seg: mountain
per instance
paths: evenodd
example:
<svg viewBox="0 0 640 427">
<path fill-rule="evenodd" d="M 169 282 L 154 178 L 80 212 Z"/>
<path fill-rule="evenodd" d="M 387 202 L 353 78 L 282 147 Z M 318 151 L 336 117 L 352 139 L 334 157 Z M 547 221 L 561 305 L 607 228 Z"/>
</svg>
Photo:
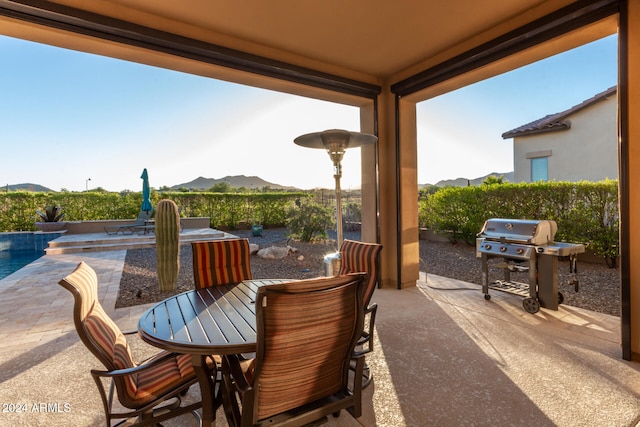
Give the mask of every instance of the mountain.
<svg viewBox="0 0 640 427">
<path fill-rule="evenodd" d="M 202 190 L 207 190 L 219 183 L 226 183 L 233 188 L 260 189 L 267 187 L 276 190 L 299 190 L 298 188 L 290 186 L 284 186 L 266 181 L 256 176 L 236 175 L 238 176 L 227 176 L 219 179 L 199 177 L 189 182 L 172 186 L 171 189 L 177 190 L 183 188 Z M 13 191 L 18 190 L 40 192 L 51 192 L 55 191 L 41 185 L 29 183 L 22 183 L 24 184 L 7 185 L 8 190 Z M 508 172 L 506 173 L 492 173 L 485 176 L 470 180 L 470 185 L 479 185 L 489 176 L 503 176 L 505 182 L 513 182 L 514 172 Z M 456 178 L 458 179 L 442 180 L 434 184 L 439 187 L 452 186 L 468 186 L 468 178 Z M 418 187 L 428 186 L 431 184 L 423 184 Z"/>
<path fill-rule="evenodd" d="M 503 182 L 513 182 L 514 176 L 514 172 L 500 173 L 494 172 L 487 175 L 473 179 L 461 178 L 445 180 L 441 180 L 434 185 L 439 187 L 454 186 L 466 186 L 470 185 L 474 186 L 482 184 L 485 179 L 490 176 L 497 176 L 495 177 L 503 176 Z M 430 185 L 428 184 L 424 185 L 421 185 L 421 187 Z"/>
<path fill-rule="evenodd" d="M 248 189 L 261 189 L 264 187 L 269 187 L 275 190 L 297 190 L 293 187 L 281 186 L 281 185 L 268 182 L 256 176 L 236 175 L 238 176 L 227 176 L 219 179 L 199 177 L 190 182 L 185 183 L 172 186 L 171 189 L 179 189 L 184 188 L 200 190 L 207 190 L 217 184 L 223 183 L 227 183 L 230 187 L 235 188 L 244 187 Z"/>
<path fill-rule="evenodd" d="M 23 191 L 44 192 L 54 192 L 54 190 L 48 188 L 37 184 L 27 183 L 23 183 L 21 184 L 8 185 L 4 187 L 10 191 L 15 191 L 19 190 Z"/>
</svg>

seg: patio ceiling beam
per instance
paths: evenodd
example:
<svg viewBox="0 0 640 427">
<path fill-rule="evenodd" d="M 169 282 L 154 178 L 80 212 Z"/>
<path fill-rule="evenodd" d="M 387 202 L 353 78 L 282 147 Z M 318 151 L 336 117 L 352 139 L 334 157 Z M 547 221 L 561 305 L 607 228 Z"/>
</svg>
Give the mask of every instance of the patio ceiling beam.
<svg viewBox="0 0 640 427">
<path fill-rule="evenodd" d="M 399 96 L 406 96 L 487 65 L 580 28 L 618 13 L 620 0 L 582 0 L 576 2 L 494 39 L 434 66 L 391 85 L 391 92 Z"/>
<path fill-rule="evenodd" d="M 30 23 L 142 48 L 241 71 L 365 98 L 374 100 L 381 92 L 380 86 L 367 83 L 241 51 L 148 27 L 63 5 L 41 0 L 0 0 L 0 15 Z"/>
</svg>

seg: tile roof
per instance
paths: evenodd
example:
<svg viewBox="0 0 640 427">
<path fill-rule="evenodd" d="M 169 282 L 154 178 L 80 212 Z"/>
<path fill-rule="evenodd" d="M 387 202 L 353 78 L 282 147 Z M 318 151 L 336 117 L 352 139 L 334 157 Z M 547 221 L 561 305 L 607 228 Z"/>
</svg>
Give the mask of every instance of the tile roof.
<svg viewBox="0 0 640 427">
<path fill-rule="evenodd" d="M 506 132 L 502 134 L 502 138 L 506 139 L 520 136 L 536 134 L 546 132 L 570 129 L 571 123 L 567 118 L 577 112 L 608 98 L 617 92 L 617 86 L 614 86 L 564 111 L 549 115 Z"/>
</svg>

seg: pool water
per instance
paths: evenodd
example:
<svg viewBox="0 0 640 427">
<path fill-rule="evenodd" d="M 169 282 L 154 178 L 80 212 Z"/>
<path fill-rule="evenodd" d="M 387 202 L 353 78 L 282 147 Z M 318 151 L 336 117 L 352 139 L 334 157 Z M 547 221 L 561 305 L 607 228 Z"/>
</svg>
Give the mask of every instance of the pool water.
<svg viewBox="0 0 640 427">
<path fill-rule="evenodd" d="M 4 232 L 0 233 L 0 280 L 45 255 L 45 250 L 48 246 L 50 241 L 59 237 L 66 232 L 64 230 L 57 232 Z"/>
<path fill-rule="evenodd" d="M 44 255 L 45 255 L 44 251 L 17 251 L 19 252 L 11 251 L 0 251 L 0 281 L 4 278 Z"/>
</svg>

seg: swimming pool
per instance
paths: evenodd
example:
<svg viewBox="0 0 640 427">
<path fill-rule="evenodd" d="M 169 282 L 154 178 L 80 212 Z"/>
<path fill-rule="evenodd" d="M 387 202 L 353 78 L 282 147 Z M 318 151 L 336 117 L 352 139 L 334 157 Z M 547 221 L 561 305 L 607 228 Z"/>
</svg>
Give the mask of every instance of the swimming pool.
<svg viewBox="0 0 640 427">
<path fill-rule="evenodd" d="M 45 255 L 44 251 L 35 252 L 35 251 L 28 252 L 24 251 L 17 252 L 5 251 L 0 251 L 0 281 L 4 278 L 28 264 Z"/>
<path fill-rule="evenodd" d="M 45 249 L 50 241 L 61 236 L 65 232 L 10 232 L 8 233 L 0 233 L 0 280 L 39 258 L 45 254 Z"/>
</svg>

